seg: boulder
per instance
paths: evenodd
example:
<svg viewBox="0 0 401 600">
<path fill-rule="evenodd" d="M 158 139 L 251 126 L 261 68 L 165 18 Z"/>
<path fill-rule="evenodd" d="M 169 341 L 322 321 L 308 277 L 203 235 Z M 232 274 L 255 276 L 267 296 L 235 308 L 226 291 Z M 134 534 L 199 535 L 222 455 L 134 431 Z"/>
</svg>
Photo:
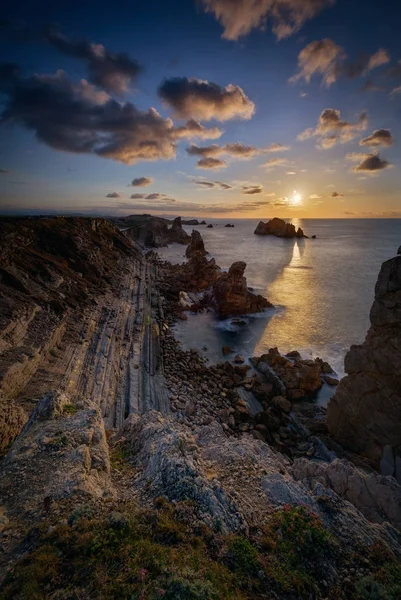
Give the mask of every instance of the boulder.
<svg viewBox="0 0 401 600">
<path fill-rule="evenodd" d="M 236 226 L 233 224 L 227 223 L 229 224 L 227 224 L 223 227 L 228 228 L 232 228 Z"/>
<path fill-rule="evenodd" d="M 191 235 L 191 239 L 189 244 L 186 249 L 186 256 L 189 258 L 197 253 L 204 257 L 207 254 L 205 249 L 203 240 L 201 234 L 197 230 L 193 230 Z"/>
<path fill-rule="evenodd" d="M 290 238 L 305 238 L 304 231 L 300 228 L 296 229 L 294 225 L 290 223 L 287 223 L 283 220 L 276 217 L 267 222 L 260 221 L 257 227 L 254 232 L 254 234 L 259 235 L 273 235 L 277 237 Z"/>
<path fill-rule="evenodd" d="M 213 225 L 212 224 L 208 224 L 207 227 L 208 228 L 213 228 Z"/>
<path fill-rule="evenodd" d="M 368 456 L 378 469 L 387 445 L 390 447 L 396 456 L 400 456 L 401 444 L 401 255 L 383 263 L 375 289 L 375 297 L 370 314 L 371 326 L 363 344 L 352 346 L 345 358 L 345 371 L 347 375 L 340 382 L 328 406 L 328 428 L 337 441 L 350 451 Z"/>
<path fill-rule="evenodd" d="M 239 261 L 232 264 L 228 272 L 221 275 L 216 281 L 213 287 L 213 303 L 218 314 L 222 317 L 226 317 L 231 315 L 261 312 L 266 308 L 272 306 L 263 296 L 254 294 L 249 292 L 244 274 L 246 263 Z"/>
</svg>

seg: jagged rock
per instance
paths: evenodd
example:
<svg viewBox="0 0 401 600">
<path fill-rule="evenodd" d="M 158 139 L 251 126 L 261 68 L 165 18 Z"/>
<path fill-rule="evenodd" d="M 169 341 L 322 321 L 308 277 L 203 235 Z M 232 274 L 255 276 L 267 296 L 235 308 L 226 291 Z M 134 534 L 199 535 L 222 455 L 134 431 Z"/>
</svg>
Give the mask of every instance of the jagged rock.
<svg viewBox="0 0 401 600">
<path fill-rule="evenodd" d="M 165 246 L 171 243 L 188 244 L 190 240 L 190 236 L 185 231 L 182 226 L 182 222 L 180 217 L 175 218 L 170 229 L 169 227 L 170 221 L 166 219 L 149 215 L 132 215 L 119 219 L 119 225 L 124 227 L 124 232 L 127 237 L 134 240 L 143 246 L 155 248 Z"/>
<path fill-rule="evenodd" d="M 168 243 L 172 243 L 187 244 L 189 243 L 191 239 L 189 235 L 185 231 L 182 226 L 181 217 L 178 217 L 174 219 L 171 229 L 168 230 Z"/>
<path fill-rule="evenodd" d="M 228 272 L 223 274 L 218 278 L 213 287 L 213 302 L 217 312 L 222 317 L 226 317 L 230 315 L 260 312 L 266 308 L 273 306 L 263 296 L 254 294 L 249 292 L 244 274 L 246 263 L 240 261 L 232 264 Z"/>
<path fill-rule="evenodd" d="M 342 379 L 328 405 L 328 427 L 333 436 L 346 448 L 354 452 L 362 454 L 373 460 L 377 468 L 382 458 L 384 446 L 390 446 L 396 454 L 400 452 L 401 442 L 401 255 L 383 263 L 375 289 L 375 297 L 370 314 L 371 325 L 363 345 L 353 345 L 345 357 L 345 369 L 347 376 Z"/>
<path fill-rule="evenodd" d="M 197 253 L 204 257 L 207 254 L 205 249 L 203 240 L 201 235 L 198 230 L 193 230 L 191 235 L 191 239 L 189 244 L 186 249 L 186 256 L 189 258 Z"/>
<path fill-rule="evenodd" d="M 227 346 L 223 346 L 222 348 L 222 352 L 223 356 L 226 356 L 234 352 L 234 351 L 231 347 Z"/>
<path fill-rule="evenodd" d="M 286 222 L 276 217 L 267 222 L 260 221 L 257 227 L 254 232 L 254 234 L 259 235 L 273 235 L 277 237 L 292 238 L 302 238 L 306 237 L 303 232 L 301 228 L 296 229 L 294 225 Z"/>
<path fill-rule="evenodd" d="M 102 416 L 99 408 L 91 402 L 85 401 L 75 407 L 70 397 L 58 392 L 51 392 L 41 398 L 27 423 L 14 442 L 10 451 L 4 460 L 0 474 L 0 489 L 5 490 L 13 488 L 13 501 L 11 511 L 27 513 L 43 510 L 45 498 L 56 500 L 78 495 L 101 498 L 113 497 L 114 493 L 110 478 L 110 464 L 108 448 Z M 66 410 L 73 405 L 74 411 Z"/>
<path fill-rule="evenodd" d="M 323 483 L 337 494 L 350 502 L 370 520 L 379 523 L 387 521 L 401 530 L 401 488 L 393 478 L 380 476 L 376 473 L 365 473 L 347 461 L 336 459 L 329 463 L 315 462 L 302 458 L 294 461 L 293 474 L 296 480 L 300 480 L 312 490 L 317 482 Z"/>
<path fill-rule="evenodd" d="M 209 224 L 208 223 L 207 228 L 213 228 L 213 224 Z"/>
<path fill-rule="evenodd" d="M 401 255 L 401 246 L 400 246 L 397 251 L 397 254 L 400 255 Z"/>
<path fill-rule="evenodd" d="M 223 227 L 228 228 L 233 228 L 236 226 L 233 224 L 227 223 L 229 224 L 227 224 Z"/>
<path fill-rule="evenodd" d="M 314 360 L 303 360 L 297 356 L 300 354 L 295 352 L 290 353 L 293 358 L 293 361 L 288 356 L 282 356 L 279 352 L 277 348 L 270 348 L 268 353 L 252 359 L 253 364 L 259 371 L 263 373 L 266 380 L 271 382 L 277 391 L 278 395 L 286 395 L 289 399 L 294 400 L 313 397 L 321 387 L 323 382 L 322 377 L 324 363 L 318 358 Z"/>
</svg>

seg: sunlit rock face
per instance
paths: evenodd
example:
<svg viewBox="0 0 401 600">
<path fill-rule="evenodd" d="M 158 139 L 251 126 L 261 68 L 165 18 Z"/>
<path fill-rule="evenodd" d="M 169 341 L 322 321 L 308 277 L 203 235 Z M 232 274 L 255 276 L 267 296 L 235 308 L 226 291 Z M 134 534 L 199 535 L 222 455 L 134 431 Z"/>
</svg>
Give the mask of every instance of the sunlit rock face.
<svg viewBox="0 0 401 600">
<path fill-rule="evenodd" d="M 231 315 L 261 312 L 266 308 L 272 306 L 264 297 L 249 292 L 244 274 L 246 263 L 239 261 L 232 264 L 228 272 L 221 275 L 214 284 L 213 291 L 213 301 L 217 312 L 222 318 Z"/>
<path fill-rule="evenodd" d="M 345 370 L 347 375 L 340 383 L 328 407 L 328 426 L 330 431 L 345 448 L 364 455 L 370 458 L 387 473 L 401 479 L 400 461 L 401 449 L 401 255 L 383 263 L 375 289 L 375 299 L 370 312 L 371 327 L 363 344 L 352 346 L 345 358 Z"/>
<path fill-rule="evenodd" d="M 296 229 L 294 225 L 290 223 L 287 223 L 281 219 L 277 218 L 274 218 L 266 223 L 260 221 L 257 227 L 254 232 L 254 234 L 259 235 L 273 235 L 277 237 L 292 238 L 300 238 L 307 237 L 301 228 Z"/>
</svg>

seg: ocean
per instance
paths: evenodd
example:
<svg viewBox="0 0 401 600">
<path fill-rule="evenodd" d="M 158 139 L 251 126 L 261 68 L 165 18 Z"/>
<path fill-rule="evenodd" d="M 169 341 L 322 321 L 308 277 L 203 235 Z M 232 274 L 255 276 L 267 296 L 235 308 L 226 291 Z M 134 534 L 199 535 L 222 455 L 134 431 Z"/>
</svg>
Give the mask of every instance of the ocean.
<svg viewBox="0 0 401 600">
<path fill-rule="evenodd" d="M 205 219 L 215 227 L 208 229 L 205 225 L 196 227 L 201 233 L 207 250 L 223 270 L 227 270 L 234 261 L 245 260 L 247 284 L 266 297 L 275 307 L 262 314 L 246 316 L 247 326 L 232 325 L 231 319 L 219 320 L 214 314 L 190 315 L 188 320 L 175 325 L 175 335 L 185 347 L 197 349 L 213 363 L 222 360 L 221 347 L 227 344 L 246 358 L 267 352 L 269 348 L 277 346 L 282 353 L 297 349 L 305 358 L 319 356 L 330 363 L 340 377 L 344 374 L 344 356 L 351 345 L 363 342 L 369 325 L 369 313 L 374 295 L 374 288 L 382 262 L 394 256 L 401 243 L 401 220 L 345 219 L 295 219 L 291 221 L 296 227 L 301 226 L 307 236 L 317 235 L 316 239 L 287 240 L 269 236 L 257 236 L 253 233 L 259 220 Z M 185 261 L 183 246 L 175 244 L 157 251 L 166 259 L 176 263 Z M 227 222 L 235 223 L 235 228 L 224 228 Z M 184 227 L 190 233 L 193 227 Z"/>
</svg>

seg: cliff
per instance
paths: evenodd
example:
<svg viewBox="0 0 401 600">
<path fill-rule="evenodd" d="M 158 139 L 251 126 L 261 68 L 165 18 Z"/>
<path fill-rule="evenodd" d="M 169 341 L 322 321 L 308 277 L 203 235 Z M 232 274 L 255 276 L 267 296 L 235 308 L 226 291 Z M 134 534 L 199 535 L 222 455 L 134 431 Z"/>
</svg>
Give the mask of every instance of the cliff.
<svg viewBox="0 0 401 600">
<path fill-rule="evenodd" d="M 401 482 L 401 256 L 396 256 L 382 265 L 375 289 L 375 296 L 370 315 L 371 326 L 363 344 L 352 346 L 345 358 L 345 369 L 347 376 L 342 379 L 328 407 L 328 426 L 333 436 L 346 448 L 353 452 L 365 455 L 373 461 L 377 468 L 382 463 L 385 474 L 396 475 Z"/>
<path fill-rule="evenodd" d="M 129 237 L 103 219 L 1 219 L 0 348 L 3 458 L 0 462 L 0 597 L 5 600 L 46 600 L 82 598 L 101 600 L 144 598 L 215 600 L 359 598 L 361 589 L 378 589 L 378 597 L 399 598 L 400 518 L 401 488 L 393 478 L 365 472 L 338 458 L 296 421 L 289 399 L 276 396 L 273 386 L 244 364 L 220 363 L 212 366 L 193 350 L 183 351 L 168 325 L 174 321 L 170 299 L 194 284 L 195 275 L 205 289 L 222 276 L 214 261 L 196 254 L 182 267 L 166 268 L 151 256 L 145 257 Z M 224 278 L 249 293 L 243 280 L 244 263 L 239 263 Z M 281 377 L 290 389 L 289 366 L 273 352 L 265 361 L 286 370 Z M 263 410 L 251 410 L 253 393 L 261 399 Z M 307 381 L 302 361 L 293 368 Z M 285 451 L 296 446 L 301 458 Z M 258 372 L 265 373 L 264 361 L 257 362 Z"/>
<path fill-rule="evenodd" d="M 183 228 L 181 218 L 177 217 L 173 222 L 164 218 L 145 214 L 143 215 L 132 215 L 115 220 L 116 223 L 127 236 L 142 246 L 154 248 L 165 246 L 172 243 L 178 243 L 187 245 L 190 241 L 190 237 Z"/>
</svg>

